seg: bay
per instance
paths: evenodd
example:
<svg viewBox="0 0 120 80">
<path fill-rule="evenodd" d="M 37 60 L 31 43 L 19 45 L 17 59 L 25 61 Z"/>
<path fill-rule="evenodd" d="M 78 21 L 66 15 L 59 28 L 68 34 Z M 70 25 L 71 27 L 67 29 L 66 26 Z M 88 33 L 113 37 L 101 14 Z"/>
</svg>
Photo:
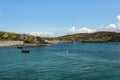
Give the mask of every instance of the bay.
<svg viewBox="0 0 120 80">
<path fill-rule="evenodd" d="M 6 47 L 0 48 L 0 80 L 120 80 L 120 43 L 118 42 L 113 42 L 115 43 L 110 42 L 108 43 L 64 43 L 56 44 L 48 46 L 34 47 L 22 47 L 25 49 L 29 49 L 31 53 L 27 54 L 21 53 L 21 50 L 16 48 L 17 47 Z"/>
</svg>

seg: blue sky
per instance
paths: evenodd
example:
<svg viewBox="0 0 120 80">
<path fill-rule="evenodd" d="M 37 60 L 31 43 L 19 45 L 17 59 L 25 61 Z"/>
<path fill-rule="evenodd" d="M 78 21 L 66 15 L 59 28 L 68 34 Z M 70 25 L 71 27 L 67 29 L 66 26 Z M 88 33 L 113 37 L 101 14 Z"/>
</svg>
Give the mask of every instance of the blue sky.
<svg viewBox="0 0 120 80">
<path fill-rule="evenodd" d="M 115 27 L 118 22 L 119 22 L 116 18 L 120 13 L 120 0 L 0 0 L 0 31 L 6 31 L 22 33 L 33 32 L 39 32 L 43 34 L 43 35 L 48 33 L 51 32 L 52 34 L 62 32 L 64 33 L 68 31 L 69 33 L 70 31 L 72 32 L 76 31 L 77 33 L 76 29 L 80 29 L 85 28 L 93 30 L 96 29 L 101 26 L 107 27 L 110 24 L 115 24 Z M 42 33 L 43 32 L 45 33 Z"/>
</svg>

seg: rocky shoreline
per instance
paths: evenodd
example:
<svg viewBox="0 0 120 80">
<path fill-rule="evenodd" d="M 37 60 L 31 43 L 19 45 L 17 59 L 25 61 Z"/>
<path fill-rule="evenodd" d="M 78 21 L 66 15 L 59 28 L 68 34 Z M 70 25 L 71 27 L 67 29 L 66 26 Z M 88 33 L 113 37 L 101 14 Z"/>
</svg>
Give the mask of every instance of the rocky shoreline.
<svg viewBox="0 0 120 80">
<path fill-rule="evenodd" d="M 4 47 L 11 46 L 23 45 L 25 43 L 22 41 L 0 41 L 0 47 Z"/>
<path fill-rule="evenodd" d="M 45 44 L 40 44 L 28 43 L 24 43 L 24 41 L 0 41 L 0 47 L 4 47 L 17 46 L 40 46 L 51 45 L 51 43 Z"/>
</svg>

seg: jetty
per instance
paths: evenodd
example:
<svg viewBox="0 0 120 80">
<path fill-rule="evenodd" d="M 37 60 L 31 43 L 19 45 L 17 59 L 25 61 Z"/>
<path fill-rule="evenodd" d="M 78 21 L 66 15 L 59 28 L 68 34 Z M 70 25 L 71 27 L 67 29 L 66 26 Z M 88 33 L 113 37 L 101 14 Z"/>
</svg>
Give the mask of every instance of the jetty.
<svg viewBox="0 0 120 80">
<path fill-rule="evenodd" d="M 24 43 L 24 41 L 0 41 L 0 47 L 4 47 L 11 46 L 23 45 Z"/>
</svg>

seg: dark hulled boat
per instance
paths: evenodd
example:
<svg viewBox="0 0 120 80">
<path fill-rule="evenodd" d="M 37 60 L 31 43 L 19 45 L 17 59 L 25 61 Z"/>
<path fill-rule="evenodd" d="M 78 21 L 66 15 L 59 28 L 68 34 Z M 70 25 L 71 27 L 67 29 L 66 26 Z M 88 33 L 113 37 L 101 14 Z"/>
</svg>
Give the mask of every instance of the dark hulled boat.
<svg viewBox="0 0 120 80">
<path fill-rule="evenodd" d="M 23 49 L 23 47 L 22 46 L 18 46 L 17 49 Z"/>
<path fill-rule="evenodd" d="M 23 50 L 20 52 L 25 53 L 30 53 L 30 50 Z"/>
</svg>

